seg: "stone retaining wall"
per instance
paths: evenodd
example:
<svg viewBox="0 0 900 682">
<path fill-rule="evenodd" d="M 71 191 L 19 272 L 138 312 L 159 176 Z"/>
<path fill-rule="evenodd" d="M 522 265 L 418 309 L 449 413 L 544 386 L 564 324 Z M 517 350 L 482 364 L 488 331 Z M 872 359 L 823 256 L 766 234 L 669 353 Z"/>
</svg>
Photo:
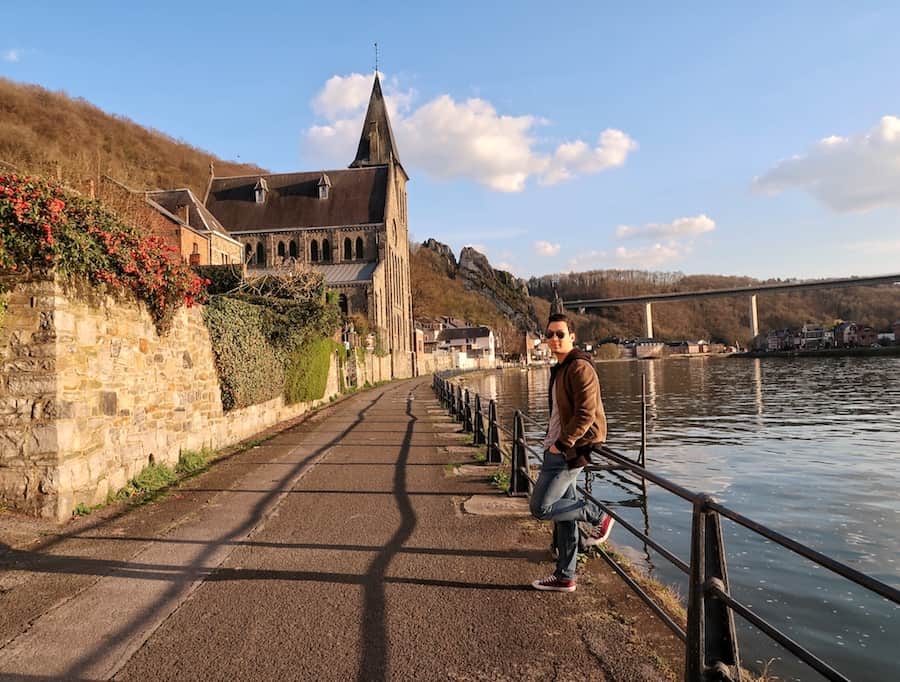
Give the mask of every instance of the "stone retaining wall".
<svg viewBox="0 0 900 682">
<path fill-rule="evenodd" d="M 90 505 L 102 502 L 151 462 L 176 464 L 181 450 L 224 447 L 246 439 L 276 423 L 301 414 L 339 393 L 338 366 L 332 361 L 325 397 L 320 401 L 285 406 L 282 397 L 224 414 L 209 337 L 200 308 L 180 309 L 167 333 L 160 337 L 145 307 L 132 301 L 117 301 L 66 291 L 55 281 L 37 281 L 19 285 L 10 293 L 0 333 L 0 501 L 11 508 L 62 520 L 68 518 L 79 503 Z"/>
</svg>

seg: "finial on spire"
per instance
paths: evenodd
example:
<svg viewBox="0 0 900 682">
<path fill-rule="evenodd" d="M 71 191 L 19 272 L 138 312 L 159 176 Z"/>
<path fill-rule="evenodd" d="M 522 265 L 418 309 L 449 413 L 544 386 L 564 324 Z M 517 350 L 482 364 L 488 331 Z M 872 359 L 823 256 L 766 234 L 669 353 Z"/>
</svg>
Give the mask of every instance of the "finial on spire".
<svg viewBox="0 0 900 682">
<path fill-rule="evenodd" d="M 376 42 L 374 43 L 375 59 L 375 72 L 377 76 L 378 70 L 378 43 Z"/>
</svg>

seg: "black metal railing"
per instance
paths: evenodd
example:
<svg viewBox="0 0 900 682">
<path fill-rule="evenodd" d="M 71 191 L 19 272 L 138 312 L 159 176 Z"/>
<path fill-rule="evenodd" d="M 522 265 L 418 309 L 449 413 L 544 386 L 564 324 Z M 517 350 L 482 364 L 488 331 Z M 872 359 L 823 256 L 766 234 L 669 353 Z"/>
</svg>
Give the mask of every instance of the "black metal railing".
<svg viewBox="0 0 900 682">
<path fill-rule="evenodd" d="M 624 528 L 689 577 L 686 631 L 602 546 L 598 548 L 599 554 L 610 566 L 685 645 L 685 682 L 718 680 L 740 682 L 742 675 L 734 617 L 735 613 L 830 681 L 846 681 L 850 679 L 730 594 L 721 521 L 722 517 L 896 604 L 900 604 L 900 590 L 818 552 L 723 505 L 707 494 L 690 490 L 644 468 L 645 438 L 643 432 L 640 456 L 636 461 L 604 445 L 593 452 L 604 460 L 585 467 L 585 485 L 576 487 L 582 495 L 612 517 Z M 637 485 L 655 484 L 691 504 L 692 510 L 690 562 L 686 562 L 653 538 L 633 526 L 607 505 L 594 497 L 590 489 L 592 477 L 599 472 L 606 472 Z M 490 399 L 486 418 L 481 398 L 476 393 L 474 416 L 466 418 L 470 394 L 445 376 L 434 375 L 433 388 L 441 403 L 472 432 L 472 424 L 481 424 L 482 433 L 474 439 L 484 438 L 488 462 L 501 464 L 504 454 L 500 438 L 501 433 L 507 438 L 510 472 L 509 495 L 527 495 L 535 482 L 528 464 L 528 454 L 540 463 L 543 452 L 527 443 L 525 421 L 540 428 L 546 427 L 519 409 L 514 412 L 512 430 L 498 422 L 496 402 Z"/>
</svg>

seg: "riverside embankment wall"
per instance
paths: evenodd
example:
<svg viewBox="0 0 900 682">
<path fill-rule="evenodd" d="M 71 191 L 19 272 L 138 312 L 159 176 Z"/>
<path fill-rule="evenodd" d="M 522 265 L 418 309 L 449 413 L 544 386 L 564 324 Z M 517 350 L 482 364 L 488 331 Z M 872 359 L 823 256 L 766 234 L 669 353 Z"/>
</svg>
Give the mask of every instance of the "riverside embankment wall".
<svg viewBox="0 0 900 682">
<path fill-rule="evenodd" d="M 282 397 L 224 414 L 210 339 L 199 307 L 179 309 L 168 332 L 160 336 L 144 306 L 132 300 L 120 300 L 65 289 L 58 281 L 34 281 L 16 285 L 7 296 L 7 306 L 0 329 L 0 504 L 30 513 L 65 520 L 79 503 L 90 505 L 102 502 L 151 462 L 175 464 L 182 449 L 221 448 L 246 439 L 278 422 L 298 416 L 340 392 L 339 364 L 333 355 L 325 395 L 321 401 L 285 405 Z M 361 364 L 357 384 L 391 378 L 380 357 Z"/>
</svg>

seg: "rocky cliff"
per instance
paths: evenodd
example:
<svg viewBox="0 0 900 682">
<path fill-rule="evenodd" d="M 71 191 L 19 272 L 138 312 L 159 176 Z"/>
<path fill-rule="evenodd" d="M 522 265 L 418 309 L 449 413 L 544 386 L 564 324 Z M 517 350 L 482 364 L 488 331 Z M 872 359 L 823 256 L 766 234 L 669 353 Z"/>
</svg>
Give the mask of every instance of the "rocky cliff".
<svg viewBox="0 0 900 682">
<path fill-rule="evenodd" d="M 540 327 L 535 310 L 525 283 L 508 272 L 494 269 L 484 255 L 469 246 L 463 248 L 457 261 L 450 247 L 433 239 L 428 239 L 421 246 L 431 252 L 431 261 L 439 266 L 448 277 L 462 283 L 465 290 L 473 293 L 486 300 L 488 304 L 509 321 L 520 331 L 539 331 Z M 454 311 L 448 311 L 447 315 L 452 315 Z"/>
</svg>

